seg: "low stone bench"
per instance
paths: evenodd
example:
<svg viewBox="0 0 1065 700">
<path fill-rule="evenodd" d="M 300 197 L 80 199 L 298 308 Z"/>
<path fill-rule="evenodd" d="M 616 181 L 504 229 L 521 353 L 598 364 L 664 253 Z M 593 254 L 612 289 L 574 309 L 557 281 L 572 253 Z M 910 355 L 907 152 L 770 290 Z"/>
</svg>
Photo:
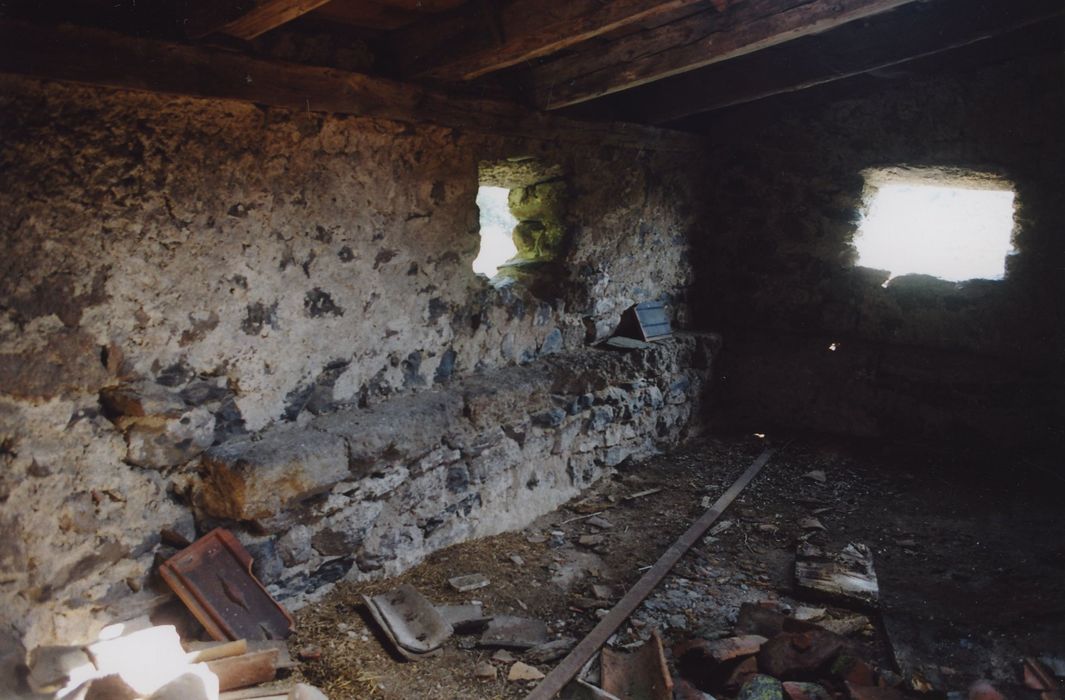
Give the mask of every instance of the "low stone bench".
<svg viewBox="0 0 1065 700">
<path fill-rule="evenodd" d="M 721 340 L 715 335 L 680 335 L 645 349 L 624 353 L 592 349 L 546 357 L 528 365 L 500 369 L 455 380 L 443 388 L 393 398 L 369 407 L 344 410 L 316 418 L 302 427 L 283 425 L 225 443 L 205 452 L 192 494 L 198 517 L 234 527 L 257 558 L 257 571 L 274 592 L 296 604 L 336 580 L 398 574 L 434 551 L 458 542 L 520 528 L 570 499 L 626 458 L 647 456 L 683 436 Z"/>
</svg>

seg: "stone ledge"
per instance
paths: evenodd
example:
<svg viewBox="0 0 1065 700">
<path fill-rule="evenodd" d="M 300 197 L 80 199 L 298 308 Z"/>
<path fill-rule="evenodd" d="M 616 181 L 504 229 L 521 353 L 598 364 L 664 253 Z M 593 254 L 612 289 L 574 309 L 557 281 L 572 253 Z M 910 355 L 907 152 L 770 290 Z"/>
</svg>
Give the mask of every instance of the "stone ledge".
<svg viewBox="0 0 1065 700">
<path fill-rule="evenodd" d="M 208 451 L 201 460 L 201 477 L 195 495 L 195 503 L 198 508 L 214 517 L 245 521 L 268 518 L 313 496 L 327 491 L 350 474 L 347 448 L 343 438 L 321 432 L 296 428 L 271 430 L 261 436 L 237 438 Z"/>
<path fill-rule="evenodd" d="M 683 335 L 630 354 L 595 350 L 549 356 L 533 363 L 466 377 L 443 388 L 394 398 L 371 407 L 345 410 L 315 419 L 305 427 L 279 426 L 258 436 L 230 441 L 205 453 L 193 498 L 201 518 L 254 522 L 255 535 L 246 532 L 241 537 L 257 557 L 256 567 L 275 593 L 296 604 L 339 580 L 398 574 L 440 547 L 521 527 L 573 497 L 626 458 L 646 456 L 681 439 L 710 372 L 711 362 L 721 343 L 715 335 Z"/>
</svg>

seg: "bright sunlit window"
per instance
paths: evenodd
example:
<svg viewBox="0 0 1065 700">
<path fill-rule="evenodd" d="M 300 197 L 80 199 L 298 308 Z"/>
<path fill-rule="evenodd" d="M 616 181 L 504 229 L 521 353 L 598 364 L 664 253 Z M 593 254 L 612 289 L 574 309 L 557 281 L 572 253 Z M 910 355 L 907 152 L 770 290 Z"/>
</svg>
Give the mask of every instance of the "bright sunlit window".
<svg viewBox="0 0 1065 700">
<path fill-rule="evenodd" d="M 473 263 L 473 271 L 493 278 L 498 272 L 498 268 L 517 254 L 517 249 L 513 241 L 513 232 L 519 221 L 511 213 L 508 203 L 509 189 L 501 187 L 481 186 L 476 201 L 480 211 L 480 230 L 481 242 L 479 254 Z"/>
<path fill-rule="evenodd" d="M 1013 190 L 966 187 L 963 182 L 955 186 L 908 181 L 880 182 L 854 240 L 859 255 L 858 265 L 890 272 L 892 278 L 907 274 L 923 274 L 957 282 L 974 279 L 1003 279 L 1006 257 L 1014 251 L 1011 239 L 1014 226 L 1014 194 Z"/>
</svg>

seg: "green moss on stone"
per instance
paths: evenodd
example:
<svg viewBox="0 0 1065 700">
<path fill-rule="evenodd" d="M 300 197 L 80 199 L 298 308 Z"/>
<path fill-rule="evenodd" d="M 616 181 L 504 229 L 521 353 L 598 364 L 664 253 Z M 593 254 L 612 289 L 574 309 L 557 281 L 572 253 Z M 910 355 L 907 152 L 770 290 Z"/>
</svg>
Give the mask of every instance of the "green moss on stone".
<svg viewBox="0 0 1065 700">
<path fill-rule="evenodd" d="M 565 220 L 566 184 L 562 181 L 554 181 L 511 190 L 508 201 L 511 212 L 519 221 L 513 235 L 519 259 L 547 261 L 559 258 L 565 243 L 567 230 Z"/>
</svg>

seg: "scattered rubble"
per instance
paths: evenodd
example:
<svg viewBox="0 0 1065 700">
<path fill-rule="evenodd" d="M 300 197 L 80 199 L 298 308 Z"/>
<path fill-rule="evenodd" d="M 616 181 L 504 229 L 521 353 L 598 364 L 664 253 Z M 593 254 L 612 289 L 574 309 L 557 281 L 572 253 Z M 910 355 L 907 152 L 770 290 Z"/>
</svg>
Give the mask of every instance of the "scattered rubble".
<svg viewBox="0 0 1065 700">
<path fill-rule="evenodd" d="M 549 634 L 546 624 L 538 620 L 506 615 L 494 616 L 479 641 L 479 645 L 483 647 L 496 647 L 513 650 L 527 650 L 541 645 L 549 641 Z"/>
<path fill-rule="evenodd" d="M 383 628 L 390 640 L 394 641 L 400 652 L 406 656 L 410 653 L 418 657 L 436 651 L 455 631 L 433 605 L 412 586 L 404 584 L 398 588 L 380 595 L 364 598 L 364 602 L 374 618 Z"/>
<path fill-rule="evenodd" d="M 804 542 L 799 547 L 796 556 L 795 574 L 798 590 L 845 603 L 857 603 L 867 606 L 875 606 L 879 600 L 879 588 L 871 551 L 867 545 L 855 543 L 849 544 L 836 554 L 827 554 L 819 548 Z"/>
<path fill-rule="evenodd" d="M 515 661 L 515 657 L 508 651 L 504 649 L 498 649 L 491 657 L 492 661 L 503 664 L 510 664 Z"/>
<path fill-rule="evenodd" d="M 489 579 L 480 574 L 470 574 L 451 578 L 448 582 L 456 591 L 464 593 L 486 587 L 490 585 Z"/>
<path fill-rule="evenodd" d="M 437 605 L 436 609 L 444 620 L 451 626 L 456 634 L 477 634 L 484 631 L 493 616 L 484 614 L 482 604 L 476 602 L 464 605 Z"/>
<path fill-rule="evenodd" d="M 537 681 L 544 678 L 544 674 L 534 667 L 517 660 L 511 667 L 507 675 L 507 680 L 512 682 L 519 681 Z"/>
<path fill-rule="evenodd" d="M 577 642 L 577 640 L 571 637 L 564 637 L 538 645 L 528 650 L 524 655 L 525 660 L 535 665 L 542 665 L 551 663 L 562 658 L 573 649 Z"/>
<path fill-rule="evenodd" d="M 601 685 L 603 690 L 621 699 L 662 700 L 671 700 L 673 696 L 673 683 L 666 661 L 660 636 L 655 632 L 647 642 L 631 653 L 618 653 L 609 648 L 604 648 L 600 656 L 601 672 Z"/>
<path fill-rule="evenodd" d="M 495 680 L 497 677 L 497 671 L 495 666 L 487 662 L 479 662 L 474 669 L 474 676 L 480 679 L 491 680 Z"/>
</svg>

